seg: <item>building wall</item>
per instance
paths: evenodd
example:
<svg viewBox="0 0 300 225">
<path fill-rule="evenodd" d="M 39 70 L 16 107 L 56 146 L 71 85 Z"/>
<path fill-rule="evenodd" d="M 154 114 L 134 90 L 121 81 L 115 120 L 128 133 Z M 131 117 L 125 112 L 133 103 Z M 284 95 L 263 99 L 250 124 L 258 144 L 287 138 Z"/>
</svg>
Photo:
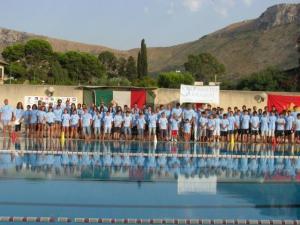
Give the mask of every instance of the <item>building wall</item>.
<svg viewBox="0 0 300 225">
<path fill-rule="evenodd" d="M 46 96 L 46 92 L 48 87 L 52 86 L 55 90 L 53 96 L 66 97 L 68 96 L 73 97 L 77 97 L 79 103 L 83 101 L 83 90 L 78 88 L 75 86 L 66 86 L 44 85 L 34 85 L 10 84 L 6 84 L 4 85 L 0 85 L 0 106 L 3 105 L 3 102 L 5 98 L 9 99 L 9 101 L 10 105 L 14 106 L 19 102 L 24 102 L 24 96 Z"/>
<path fill-rule="evenodd" d="M 19 101 L 24 102 L 24 96 L 46 96 L 46 89 L 51 85 L 18 85 L 12 84 L 10 85 L 6 84 L 4 85 L 0 85 L 0 106 L 2 105 L 5 98 L 9 99 L 10 104 L 14 106 Z M 262 108 L 267 105 L 267 98 L 264 102 L 258 103 L 255 99 L 255 95 L 260 95 L 264 92 L 256 91 L 237 91 L 221 90 L 220 93 L 220 106 L 224 108 L 238 106 L 246 105 L 250 107 L 255 105 L 260 108 Z M 168 89 L 160 88 L 153 91 L 156 97 L 155 100 L 155 105 L 172 103 L 179 102 L 180 90 L 178 89 Z M 76 86 L 56 86 L 52 86 L 55 90 L 53 96 L 58 96 L 62 97 L 66 96 L 77 97 L 78 101 L 83 103 L 84 91 Z M 266 93 L 282 95 L 293 95 L 300 96 L 299 92 L 294 93 L 290 92 L 266 92 Z"/>
<path fill-rule="evenodd" d="M 255 100 L 255 96 L 257 95 L 261 95 L 264 93 L 261 91 L 251 91 L 221 90 L 220 93 L 220 107 L 226 108 L 230 106 L 231 107 L 232 107 L 236 106 L 240 108 L 244 105 L 249 106 L 247 107 L 257 106 L 258 108 L 262 108 L 266 106 L 267 104 L 267 100 L 266 98 L 263 102 L 259 103 Z M 180 96 L 180 90 L 178 89 L 169 89 L 159 88 L 161 89 L 157 89 L 157 95 L 155 103 L 156 105 L 163 104 L 168 104 L 174 102 L 179 102 Z M 300 92 L 265 92 L 266 94 L 289 95 L 300 96 Z"/>
</svg>

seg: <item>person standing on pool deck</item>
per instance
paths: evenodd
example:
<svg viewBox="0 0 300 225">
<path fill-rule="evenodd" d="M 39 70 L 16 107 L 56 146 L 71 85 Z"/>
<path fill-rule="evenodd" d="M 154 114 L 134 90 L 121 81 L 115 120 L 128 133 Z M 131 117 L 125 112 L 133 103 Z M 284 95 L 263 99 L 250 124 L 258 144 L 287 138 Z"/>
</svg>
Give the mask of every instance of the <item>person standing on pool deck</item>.
<svg viewBox="0 0 300 225">
<path fill-rule="evenodd" d="M 62 111 L 61 101 L 62 103 L 61 99 L 58 99 L 57 104 L 53 112 L 54 112 L 55 116 L 56 116 L 55 120 L 55 124 L 54 131 L 55 135 L 54 136 L 58 138 L 59 136 L 60 138 L 61 132 L 61 127 L 62 117 L 63 109 Z"/>
<path fill-rule="evenodd" d="M 53 112 L 53 108 L 51 107 L 49 107 L 45 117 L 46 117 L 47 131 L 47 137 L 51 139 L 53 138 L 54 125 L 55 121 L 55 114 Z"/>
<path fill-rule="evenodd" d="M 15 130 L 17 137 L 17 139 L 20 135 L 21 129 L 21 125 L 24 118 L 24 113 L 23 106 L 22 102 L 18 102 L 15 110 Z"/>
<path fill-rule="evenodd" d="M 148 116 L 148 129 L 149 127 L 148 133 L 149 137 L 149 141 L 154 140 L 154 136 L 156 135 L 156 131 L 157 121 L 158 120 L 157 115 L 154 111 L 155 110 L 151 110 L 151 112 Z"/>
<path fill-rule="evenodd" d="M 130 112 L 129 109 L 126 112 L 125 117 L 124 115 L 123 122 L 124 132 L 125 140 L 127 140 L 131 139 L 131 135 L 132 123 L 132 117 Z"/>
<path fill-rule="evenodd" d="M 276 122 L 277 124 L 276 134 L 277 142 L 280 143 L 284 143 L 285 137 L 284 139 L 285 133 L 285 126 L 286 122 L 284 117 L 282 112 L 281 114 L 280 112 L 279 117 Z"/>
<path fill-rule="evenodd" d="M 262 117 L 260 118 L 260 122 L 261 138 L 262 142 L 265 143 L 267 142 L 268 130 L 268 119 L 269 121 L 267 114 L 266 110 L 265 112 L 264 110 Z"/>
<path fill-rule="evenodd" d="M 71 138 L 75 138 L 75 140 L 78 136 L 78 132 L 80 117 L 76 109 L 75 108 L 72 112 L 71 116 L 70 117 L 70 126 L 71 124 L 70 134 Z"/>
<path fill-rule="evenodd" d="M 144 133 L 146 122 L 144 118 L 144 116 L 142 112 L 143 111 L 140 111 L 139 116 L 137 120 L 137 124 L 138 136 L 138 140 L 142 140 L 143 142 L 144 138 Z"/>
<path fill-rule="evenodd" d="M 69 134 L 70 122 L 70 116 L 69 112 L 67 108 L 66 109 L 65 107 L 64 112 L 62 116 L 62 131 L 64 132 L 65 136 L 65 137 L 69 138 Z"/>
<path fill-rule="evenodd" d="M 207 121 L 208 123 L 207 115 L 205 111 L 204 110 L 201 114 L 201 117 L 199 119 L 199 130 L 200 128 L 199 134 L 200 138 L 200 142 L 204 142 L 207 141 Z"/>
<path fill-rule="evenodd" d="M 275 136 L 276 123 L 277 119 L 277 118 L 274 111 L 271 111 L 269 118 L 268 125 L 269 123 L 268 133 L 269 131 L 268 138 L 269 140 L 267 141 L 272 142 L 272 140 Z"/>
<path fill-rule="evenodd" d="M 215 121 L 212 114 L 210 114 L 208 119 L 207 126 L 207 133 L 208 141 L 211 142 L 212 142 L 214 138 L 215 122 Z"/>
<path fill-rule="evenodd" d="M 297 116 L 296 120 L 294 122 L 295 138 L 294 142 L 299 144 L 300 140 L 300 113 L 298 113 Z"/>
<path fill-rule="evenodd" d="M 228 135 L 229 121 L 227 117 L 227 114 L 223 114 L 223 117 L 220 122 L 221 138 L 221 139 L 223 142 L 228 141 L 229 141 L 228 139 Z"/>
<path fill-rule="evenodd" d="M 25 132 L 26 137 L 29 137 L 30 125 L 30 120 L 31 106 L 29 105 L 27 105 L 26 110 L 24 113 L 23 118 L 24 118 Z"/>
<path fill-rule="evenodd" d="M 101 137 L 101 131 L 102 119 L 102 115 L 99 110 L 96 110 L 96 112 L 94 116 L 93 117 L 93 125 L 94 137 L 95 139 L 99 139 L 100 141 Z"/>
<path fill-rule="evenodd" d="M 30 124 L 30 130 L 29 134 L 30 138 L 36 137 L 37 128 L 38 118 L 37 113 L 38 115 L 37 105 L 35 104 L 32 105 L 32 110 L 30 112 L 30 120 L 29 118 Z"/>
<path fill-rule="evenodd" d="M 85 140 L 89 140 L 91 135 L 91 126 L 93 121 L 92 118 L 91 114 L 89 113 L 86 107 L 83 110 L 84 112 L 81 119 L 82 127 L 82 133 L 85 139 Z"/>
<path fill-rule="evenodd" d="M 254 141 L 256 144 L 257 140 L 257 136 L 259 135 L 259 131 L 260 121 L 256 111 L 254 111 L 252 116 L 250 120 L 251 130 L 251 139 L 253 142 L 253 138 L 254 136 Z"/>
<path fill-rule="evenodd" d="M 106 113 L 106 114 L 103 119 L 104 125 L 104 134 L 103 139 L 110 139 L 111 132 L 113 120 L 113 118 L 110 111 L 108 110 Z"/>
<path fill-rule="evenodd" d="M 7 130 L 8 132 L 9 137 L 11 133 L 11 122 L 14 121 L 14 111 L 12 107 L 8 104 L 8 99 L 5 99 L 4 102 L 4 106 L 1 108 L 0 113 L 0 119 L 3 126 L 3 137 L 7 136 L 6 135 Z"/>
<path fill-rule="evenodd" d="M 163 111 L 159 120 L 159 124 L 160 132 L 161 141 L 167 141 L 167 133 L 168 121 L 164 112 Z"/>
<path fill-rule="evenodd" d="M 295 118 L 294 120 L 293 114 L 292 116 L 290 109 L 287 113 L 287 116 L 285 118 L 286 122 L 285 133 L 285 138 L 284 142 L 285 142 L 287 137 L 288 143 L 292 143 L 293 142 L 292 139 L 292 130 L 294 122 Z"/>
<path fill-rule="evenodd" d="M 46 121 L 45 115 L 46 117 L 46 111 L 45 106 L 41 105 L 37 113 L 38 121 L 38 128 L 37 128 L 38 130 L 37 137 L 42 138 L 44 135 L 44 133 Z"/>
<path fill-rule="evenodd" d="M 242 131 L 241 138 L 241 142 L 248 142 L 249 134 L 250 117 L 247 110 L 244 110 L 243 114 L 241 118 L 241 133 Z"/>
<path fill-rule="evenodd" d="M 114 131 L 113 136 L 115 140 L 119 140 L 120 139 L 121 129 L 122 128 L 123 118 L 121 109 L 118 109 L 116 113 L 116 114 L 113 119 L 114 127 Z"/>
</svg>

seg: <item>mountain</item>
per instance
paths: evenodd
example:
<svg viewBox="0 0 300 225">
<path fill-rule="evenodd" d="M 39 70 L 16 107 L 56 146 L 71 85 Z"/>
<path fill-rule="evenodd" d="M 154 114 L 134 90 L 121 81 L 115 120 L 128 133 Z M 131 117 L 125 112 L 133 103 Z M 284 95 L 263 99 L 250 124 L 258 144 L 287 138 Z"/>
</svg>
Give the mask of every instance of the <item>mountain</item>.
<svg viewBox="0 0 300 225">
<path fill-rule="evenodd" d="M 211 34 L 204 36 L 195 41 L 168 47 L 158 47 L 148 48 L 149 72 L 153 72 L 181 69 L 189 54 L 198 54 L 202 52 L 208 52 L 214 55 L 221 62 L 225 64 L 226 68 L 226 75 L 228 79 L 237 79 L 252 72 L 271 66 L 276 66 L 282 69 L 289 69 L 298 66 L 298 58 L 296 46 L 296 41 L 300 33 L 300 4 L 279 4 L 269 8 L 262 14 L 258 18 L 237 23 L 228 26 Z M 0 29 L 0 50 L 9 45 L 19 42 L 24 42 L 29 39 L 38 37 L 48 40 L 56 51 L 60 51 L 77 50 L 97 54 L 105 50 L 113 51 L 117 56 L 122 56 L 126 57 L 130 55 L 136 57 L 138 49 L 133 49 L 126 51 L 122 51 L 101 46 L 95 45 L 91 45 L 70 41 L 63 40 L 27 33 L 14 31 L 6 29 Z"/>
</svg>

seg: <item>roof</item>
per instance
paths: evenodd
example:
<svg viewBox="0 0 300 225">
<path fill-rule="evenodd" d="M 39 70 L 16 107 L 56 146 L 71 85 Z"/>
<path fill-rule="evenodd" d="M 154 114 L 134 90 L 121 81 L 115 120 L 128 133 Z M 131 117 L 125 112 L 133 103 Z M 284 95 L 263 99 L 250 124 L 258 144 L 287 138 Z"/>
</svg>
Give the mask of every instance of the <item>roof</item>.
<svg viewBox="0 0 300 225">
<path fill-rule="evenodd" d="M 3 60 L 0 59 L 0 64 L 8 65 L 8 63 Z"/>
<path fill-rule="evenodd" d="M 103 88 L 108 89 L 145 89 L 150 90 L 157 89 L 157 87 L 144 87 L 128 86 L 79 86 L 79 88 L 88 89 L 101 89 L 101 88 L 105 89 Z"/>
</svg>

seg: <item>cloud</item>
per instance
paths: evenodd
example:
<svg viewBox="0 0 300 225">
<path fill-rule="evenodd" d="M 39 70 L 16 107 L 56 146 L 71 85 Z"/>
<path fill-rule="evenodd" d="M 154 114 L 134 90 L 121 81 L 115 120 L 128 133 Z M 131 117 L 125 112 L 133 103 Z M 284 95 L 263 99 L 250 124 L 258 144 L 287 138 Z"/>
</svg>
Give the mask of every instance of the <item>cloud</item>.
<svg viewBox="0 0 300 225">
<path fill-rule="evenodd" d="M 195 12 L 199 11 L 199 10 L 201 7 L 204 0 L 183 0 L 183 6 L 189 9 L 190 11 Z"/>
<path fill-rule="evenodd" d="M 248 6 L 252 5 L 253 1 L 254 0 L 243 0 L 244 3 Z"/>
<path fill-rule="evenodd" d="M 170 5 L 168 9 L 167 10 L 167 14 L 170 15 L 174 14 L 174 6 L 175 6 L 174 2 L 170 2 Z"/>
<path fill-rule="evenodd" d="M 216 8 L 218 7 L 214 8 L 214 10 L 215 12 L 223 17 L 228 17 L 228 12 L 227 8 Z"/>
<path fill-rule="evenodd" d="M 149 13 L 149 9 L 146 5 L 144 8 L 144 13 L 147 14 Z"/>
<path fill-rule="evenodd" d="M 234 0 L 220 0 L 216 1 L 211 1 L 212 7 L 215 12 L 219 15 L 223 17 L 228 17 L 230 9 L 231 9 L 236 6 L 236 1 Z"/>
</svg>

